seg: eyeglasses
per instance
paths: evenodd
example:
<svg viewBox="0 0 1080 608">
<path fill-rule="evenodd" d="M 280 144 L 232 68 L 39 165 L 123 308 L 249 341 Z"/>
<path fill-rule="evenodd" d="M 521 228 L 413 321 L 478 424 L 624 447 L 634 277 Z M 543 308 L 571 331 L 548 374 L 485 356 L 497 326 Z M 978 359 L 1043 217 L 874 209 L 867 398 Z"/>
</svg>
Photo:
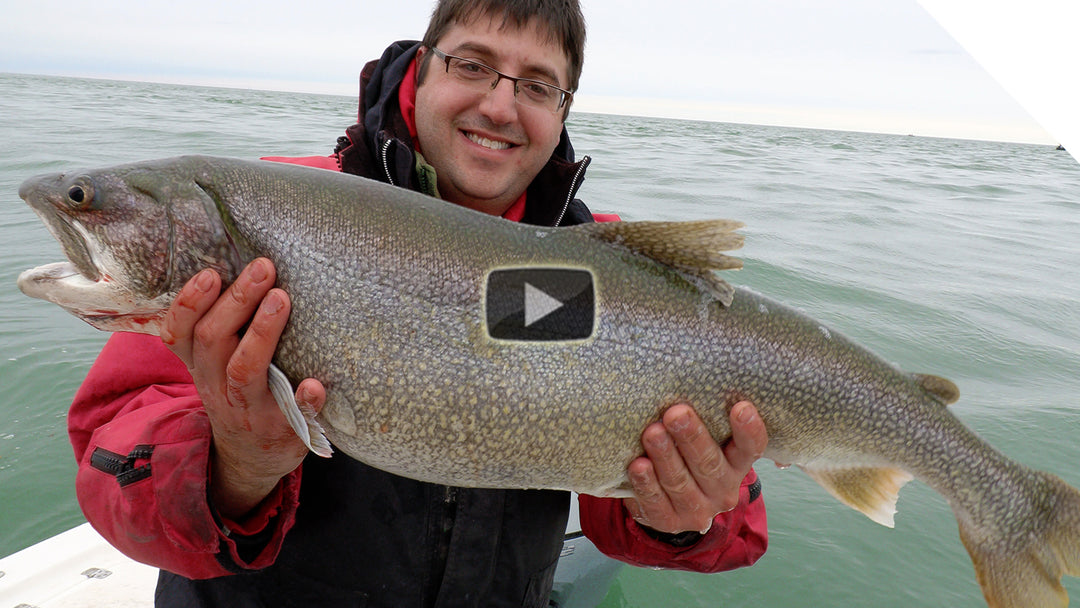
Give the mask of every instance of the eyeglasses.
<svg viewBox="0 0 1080 608">
<path fill-rule="evenodd" d="M 494 90 L 502 78 L 511 81 L 514 86 L 514 94 L 517 102 L 525 105 L 544 109 L 554 113 L 563 108 L 574 97 L 571 92 L 546 82 L 534 79 L 508 76 L 483 63 L 448 54 L 431 46 L 431 51 L 446 63 L 446 72 L 462 83 L 475 89 L 486 87 Z"/>
</svg>

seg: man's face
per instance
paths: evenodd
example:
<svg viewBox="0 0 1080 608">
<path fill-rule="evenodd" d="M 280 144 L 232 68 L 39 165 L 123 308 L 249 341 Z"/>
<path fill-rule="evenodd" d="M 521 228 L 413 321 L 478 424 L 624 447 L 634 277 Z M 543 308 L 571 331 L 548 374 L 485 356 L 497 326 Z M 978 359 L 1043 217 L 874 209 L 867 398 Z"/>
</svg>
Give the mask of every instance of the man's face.
<svg viewBox="0 0 1080 608">
<path fill-rule="evenodd" d="M 501 80 L 495 90 L 470 88 L 446 73 L 444 62 L 432 54 L 424 79 L 417 89 L 415 117 L 420 149 L 426 160 L 436 169 L 440 195 L 446 200 L 487 213 L 500 215 L 521 195 L 550 157 L 560 138 L 563 112 L 555 113 L 515 102 L 513 82 Z M 435 45 L 443 52 L 483 63 L 510 76 L 539 79 L 568 88 L 568 59 L 557 42 L 549 42 L 534 18 L 521 30 L 508 26 L 500 29 L 501 21 L 482 16 L 465 23 L 454 24 Z"/>
</svg>

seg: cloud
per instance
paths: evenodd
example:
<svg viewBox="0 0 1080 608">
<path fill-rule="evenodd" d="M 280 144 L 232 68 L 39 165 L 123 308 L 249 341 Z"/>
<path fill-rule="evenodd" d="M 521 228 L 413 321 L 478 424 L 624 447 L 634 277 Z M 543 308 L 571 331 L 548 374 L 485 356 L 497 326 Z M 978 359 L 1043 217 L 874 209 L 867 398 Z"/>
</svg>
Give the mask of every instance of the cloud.
<svg viewBox="0 0 1080 608">
<path fill-rule="evenodd" d="M 966 136 L 939 130 L 948 123 L 1013 123 L 1031 120 L 914 0 L 772 0 L 765 2 L 686 0 L 658 4 L 650 0 L 582 0 L 590 32 L 578 106 L 602 109 L 606 98 L 638 98 L 652 106 L 666 102 L 670 111 L 691 106 L 699 108 L 693 115 L 725 122 L 739 119 L 724 108 L 756 106 L 765 109 L 758 116 L 796 116 L 814 126 L 813 115 L 828 116 L 830 128 L 846 113 L 861 117 L 850 128 L 865 128 L 874 112 L 881 118 L 876 130 L 890 131 L 888 121 L 899 114 L 921 119 L 934 130 L 917 133 Z M 434 0 L 405 0 L 375 3 L 340 0 L 308 0 L 304 2 L 192 0 L 182 3 L 124 0 L 97 3 L 92 11 L 73 0 L 39 0 L 9 4 L 0 27 L 0 70 L 298 90 L 354 95 L 359 69 L 394 40 L 422 36 Z M 1025 140 L 1045 136 L 1032 124 Z"/>
</svg>

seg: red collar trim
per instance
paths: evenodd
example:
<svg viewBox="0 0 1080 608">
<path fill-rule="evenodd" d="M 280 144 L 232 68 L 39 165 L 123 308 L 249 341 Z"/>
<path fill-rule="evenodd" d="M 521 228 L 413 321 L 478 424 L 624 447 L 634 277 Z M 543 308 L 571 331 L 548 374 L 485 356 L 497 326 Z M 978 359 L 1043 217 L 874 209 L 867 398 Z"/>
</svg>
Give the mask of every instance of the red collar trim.
<svg viewBox="0 0 1080 608">
<path fill-rule="evenodd" d="M 398 98 L 399 104 L 403 117 L 413 141 L 417 143 L 417 132 L 415 124 L 415 102 L 417 86 L 417 60 L 414 58 L 408 67 L 400 86 Z"/>
<path fill-rule="evenodd" d="M 523 192 L 521 196 L 503 213 L 502 218 L 515 222 L 521 222 L 525 214 L 526 200 L 527 192 Z"/>
</svg>

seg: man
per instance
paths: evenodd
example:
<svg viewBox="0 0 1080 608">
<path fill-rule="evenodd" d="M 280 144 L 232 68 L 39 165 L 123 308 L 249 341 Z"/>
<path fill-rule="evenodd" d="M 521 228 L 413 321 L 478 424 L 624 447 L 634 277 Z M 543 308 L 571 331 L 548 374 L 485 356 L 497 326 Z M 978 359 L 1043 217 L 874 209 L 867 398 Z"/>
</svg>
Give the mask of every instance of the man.
<svg viewBox="0 0 1080 608">
<path fill-rule="evenodd" d="M 274 287 L 274 267 L 268 260 L 255 260 L 224 292 L 218 275 L 204 270 L 187 284 L 168 313 L 161 340 L 117 333 L 105 348 L 73 403 L 68 426 L 80 465 L 76 490 L 87 518 L 116 546 L 136 559 L 161 567 L 157 606 L 546 606 L 567 517 L 569 495 L 565 492 L 452 488 L 395 477 L 339 454 L 328 460 L 310 456 L 282 417 L 267 388 L 267 367 L 289 314 L 289 295 Z M 582 66 L 584 23 L 575 0 L 441 0 L 422 43 L 396 43 L 363 70 L 360 122 L 349 129 L 331 157 L 288 160 L 350 172 L 437 195 L 450 202 L 514 220 L 555 226 L 591 221 L 589 210 L 574 197 L 589 159 L 576 163 L 563 125 Z M 753 563 L 766 549 L 764 509 L 751 465 L 766 447 L 765 428 L 750 403 L 739 403 L 732 410 L 733 440 L 721 449 L 688 405 L 673 406 L 641 435 L 644 454 L 627 467 L 635 499 L 581 498 L 582 528 L 600 549 L 629 563 L 712 572 Z M 306 379 L 297 386 L 297 401 L 320 410 L 326 394 L 318 379 Z"/>
</svg>

